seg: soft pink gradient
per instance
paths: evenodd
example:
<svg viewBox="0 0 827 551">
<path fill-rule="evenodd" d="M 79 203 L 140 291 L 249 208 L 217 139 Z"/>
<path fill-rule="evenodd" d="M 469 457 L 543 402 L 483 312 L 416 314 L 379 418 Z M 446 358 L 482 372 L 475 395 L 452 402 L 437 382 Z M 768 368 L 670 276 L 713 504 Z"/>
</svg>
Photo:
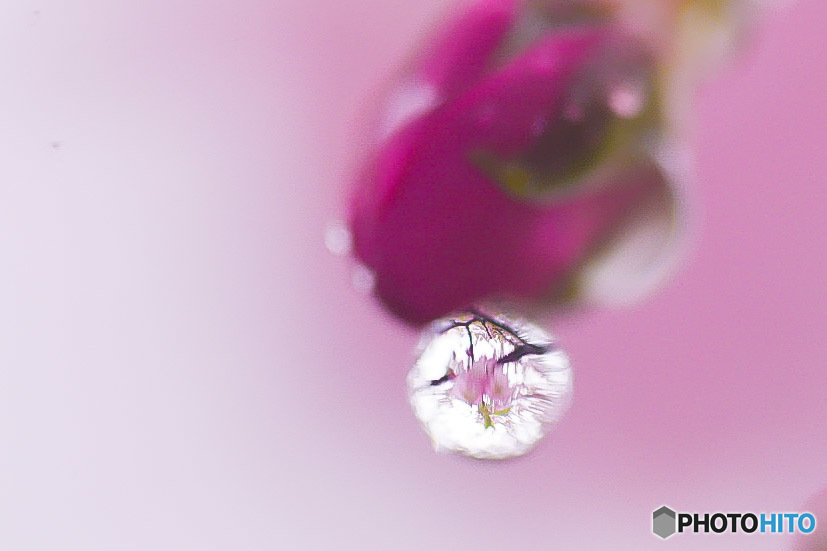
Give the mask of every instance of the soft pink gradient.
<svg viewBox="0 0 827 551">
<path fill-rule="evenodd" d="M 662 549 L 665 544 L 650 534 L 650 511 L 665 503 L 684 510 L 795 510 L 827 483 L 827 398 L 824 221 L 824 3 L 804 0 L 767 20 L 739 66 L 709 84 L 698 97 L 697 150 L 702 224 L 690 263 L 666 289 L 640 307 L 556 322 L 555 328 L 576 364 L 576 397 L 571 413 L 535 454 L 506 464 L 483 464 L 434 454 L 406 404 L 404 382 L 416 336 L 350 288 L 350 265 L 326 253 L 321 236 L 339 209 L 359 138 L 353 130 L 368 84 L 380 83 L 446 3 L 312 0 L 164 1 L 5 2 L 0 9 L 0 349 L 0 550 L 29 551 L 355 549 Z M 780 536 L 674 537 L 670 549 L 784 549 L 792 541 Z"/>
</svg>

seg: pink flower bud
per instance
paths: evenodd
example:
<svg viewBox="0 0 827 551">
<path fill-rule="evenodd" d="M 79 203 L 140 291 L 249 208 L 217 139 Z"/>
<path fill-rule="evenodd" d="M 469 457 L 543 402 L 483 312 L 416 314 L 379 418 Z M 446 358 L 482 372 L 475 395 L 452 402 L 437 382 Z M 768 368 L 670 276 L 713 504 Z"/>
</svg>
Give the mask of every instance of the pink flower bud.
<svg viewBox="0 0 827 551">
<path fill-rule="evenodd" d="M 575 25 L 570 14 L 557 21 L 552 4 L 489 0 L 477 3 L 433 36 L 410 70 L 391 91 L 380 110 L 376 144 L 359 177 L 350 214 L 356 256 L 375 275 L 375 291 L 386 306 L 403 319 L 416 325 L 487 300 L 514 300 L 531 304 L 547 304 L 590 294 L 605 295 L 606 282 L 638 277 L 641 265 L 625 275 L 615 268 L 629 268 L 629 251 L 617 246 L 633 228 L 650 227 L 644 266 L 665 249 L 675 230 L 673 189 L 657 155 L 663 135 L 654 59 L 643 41 L 604 20 L 587 14 Z M 616 276 L 607 277 L 596 262 L 613 267 Z M 609 252 L 623 249 L 621 263 Z"/>
</svg>

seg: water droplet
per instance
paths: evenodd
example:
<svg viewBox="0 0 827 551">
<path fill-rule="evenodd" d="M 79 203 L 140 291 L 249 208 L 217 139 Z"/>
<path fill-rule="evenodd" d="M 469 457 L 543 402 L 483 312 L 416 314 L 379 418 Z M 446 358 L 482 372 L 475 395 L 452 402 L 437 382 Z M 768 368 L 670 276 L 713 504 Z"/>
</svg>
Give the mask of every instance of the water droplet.
<svg viewBox="0 0 827 551">
<path fill-rule="evenodd" d="M 346 255 L 350 253 L 352 249 L 352 235 L 347 225 L 339 221 L 330 223 L 325 234 L 325 244 L 329 251 L 334 254 L 340 256 Z"/>
<path fill-rule="evenodd" d="M 642 86 L 635 84 L 624 84 L 613 89 L 610 93 L 608 99 L 608 105 L 612 112 L 617 116 L 623 118 L 634 118 L 643 110 L 645 95 Z"/>
<path fill-rule="evenodd" d="M 368 294 L 372 292 L 375 286 L 375 274 L 370 269 L 363 265 L 357 264 L 353 270 L 352 281 L 353 286 L 357 292 L 364 294 Z"/>
<path fill-rule="evenodd" d="M 525 454 L 543 437 L 547 429 L 558 420 L 567 409 L 571 401 L 573 378 L 569 360 L 547 333 L 535 325 L 503 316 L 493 317 L 475 312 L 436 321 L 424 332 L 419 357 L 408 375 L 408 393 L 414 412 L 433 442 L 436 451 L 455 452 L 478 459 L 502 459 Z"/>
</svg>

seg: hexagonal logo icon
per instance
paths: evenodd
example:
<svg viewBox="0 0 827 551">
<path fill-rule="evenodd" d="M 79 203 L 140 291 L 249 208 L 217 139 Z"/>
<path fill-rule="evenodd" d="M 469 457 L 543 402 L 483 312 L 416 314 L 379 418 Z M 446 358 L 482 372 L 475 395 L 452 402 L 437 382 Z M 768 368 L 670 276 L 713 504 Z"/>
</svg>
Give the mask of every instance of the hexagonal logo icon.
<svg viewBox="0 0 827 551">
<path fill-rule="evenodd" d="M 665 539 L 675 534 L 677 522 L 676 521 L 676 512 L 668 507 L 664 506 L 653 512 L 653 533 L 662 538 Z"/>
</svg>

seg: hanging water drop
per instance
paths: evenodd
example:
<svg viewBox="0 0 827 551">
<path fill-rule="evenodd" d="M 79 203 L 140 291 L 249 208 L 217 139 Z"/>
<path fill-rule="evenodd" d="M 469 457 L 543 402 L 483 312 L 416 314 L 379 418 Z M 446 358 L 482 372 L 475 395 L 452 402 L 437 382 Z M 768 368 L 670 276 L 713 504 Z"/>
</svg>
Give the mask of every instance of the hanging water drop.
<svg viewBox="0 0 827 551">
<path fill-rule="evenodd" d="M 529 451 L 560 418 L 571 402 L 573 376 L 568 358 L 545 331 L 530 323 L 501 316 L 495 318 L 479 312 L 473 312 L 434 322 L 424 333 L 419 357 L 408 375 L 409 397 L 415 414 L 430 437 L 437 451 L 457 452 L 470 457 L 482 459 L 502 459 L 521 455 Z"/>
</svg>

